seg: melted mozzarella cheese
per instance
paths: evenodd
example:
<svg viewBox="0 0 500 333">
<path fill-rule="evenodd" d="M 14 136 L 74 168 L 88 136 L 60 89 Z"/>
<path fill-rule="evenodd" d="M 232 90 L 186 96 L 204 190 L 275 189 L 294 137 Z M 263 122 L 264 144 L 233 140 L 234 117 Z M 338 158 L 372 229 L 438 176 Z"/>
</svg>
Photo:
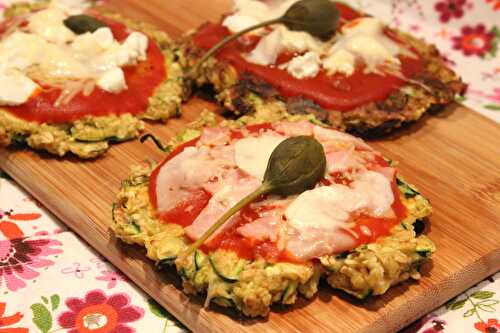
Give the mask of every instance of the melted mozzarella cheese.
<svg viewBox="0 0 500 333">
<path fill-rule="evenodd" d="M 235 143 L 235 160 L 236 164 L 239 168 L 257 179 L 262 180 L 264 176 L 270 156 L 274 149 L 286 138 L 281 136 L 263 135 L 259 137 L 250 137 L 239 140 Z"/>
<path fill-rule="evenodd" d="M 392 213 L 391 206 L 394 200 L 390 181 L 378 172 L 367 171 L 349 186 L 336 184 L 329 186 L 323 186 L 304 192 L 298 196 L 286 210 L 285 215 L 291 228 L 288 235 L 287 250 L 299 259 L 308 259 L 332 253 L 338 253 L 352 248 L 356 242 L 344 231 L 349 229 L 348 223 L 353 213 L 361 213 L 377 217 Z"/>
<path fill-rule="evenodd" d="M 300 231 L 308 228 L 312 228 L 330 230 L 341 228 L 348 222 L 352 213 L 364 213 L 370 216 L 379 217 L 390 211 L 394 198 L 390 182 L 385 176 L 373 171 L 366 171 L 360 175 L 358 179 L 349 186 L 334 184 L 330 186 L 322 186 L 302 193 L 287 209 L 285 214 L 291 226 Z"/>
<path fill-rule="evenodd" d="M 178 195 L 183 193 L 182 189 L 197 188 L 206 183 L 217 171 L 211 163 L 206 149 L 202 150 L 194 147 L 187 147 L 183 152 L 176 156 L 162 167 L 157 178 L 157 199 L 159 211 L 167 211 L 183 200 L 183 195 Z"/>
<path fill-rule="evenodd" d="M 394 196 L 391 185 L 392 179 L 388 179 L 384 174 L 372 171 L 362 172 L 357 180 L 354 181 L 351 185 L 353 191 L 363 198 L 363 202 L 361 205 L 361 211 L 369 215 L 369 216 L 380 217 L 392 215 L 392 209 L 391 207 L 394 201 Z"/>
</svg>

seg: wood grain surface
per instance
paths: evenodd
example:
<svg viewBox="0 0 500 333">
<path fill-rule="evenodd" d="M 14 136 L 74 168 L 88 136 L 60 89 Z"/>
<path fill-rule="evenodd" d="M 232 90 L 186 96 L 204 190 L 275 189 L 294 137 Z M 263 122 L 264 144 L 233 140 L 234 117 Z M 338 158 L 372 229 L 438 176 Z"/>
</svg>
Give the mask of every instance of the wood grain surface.
<svg viewBox="0 0 500 333">
<path fill-rule="evenodd" d="M 437 115 L 427 116 L 420 122 L 372 144 L 387 156 L 400 162 L 399 170 L 430 199 L 435 212 L 431 219 L 429 235 L 435 242 L 438 249 L 429 265 L 424 266 L 422 280 L 418 283 L 405 283 L 392 289 L 385 295 L 361 304 L 323 285 L 316 297 L 311 300 L 300 299 L 294 307 L 275 307 L 267 319 L 247 319 L 219 308 L 203 309 L 203 299 L 184 296 L 179 287 L 179 280 L 174 272 L 158 273 L 138 247 L 124 245 L 113 238 L 109 230 L 111 219 L 111 206 L 122 179 L 126 177 L 131 165 L 147 158 L 160 160 L 163 155 L 151 145 L 141 145 L 137 140 L 114 146 L 104 157 L 93 161 L 79 161 L 75 159 L 60 159 L 28 151 L 0 150 L 0 166 L 58 217 L 192 330 L 198 332 L 393 332 L 403 327 L 482 279 L 500 269 L 500 126 L 474 112 L 459 106 L 452 106 Z M 153 1 L 107 1 L 107 6 L 128 16 L 155 24 L 175 37 L 209 19 L 214 20 L 231 6 L 227 0 Z M 165 140 L 179 132 L 204 109 L 215 110 L 215 105 L 195 98 L 183 107 L 183 118 L 171 120 L 167 125 L 148 124 L 147 129 Z"/>
</svg>

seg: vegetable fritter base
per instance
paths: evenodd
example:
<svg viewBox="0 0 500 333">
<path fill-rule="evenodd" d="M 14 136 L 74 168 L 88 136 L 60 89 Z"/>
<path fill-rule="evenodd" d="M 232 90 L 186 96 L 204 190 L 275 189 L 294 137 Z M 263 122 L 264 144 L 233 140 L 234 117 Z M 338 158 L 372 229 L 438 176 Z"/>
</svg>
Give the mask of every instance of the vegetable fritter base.
<svg viewBox="0 0 500 333">
<path fill-rule="evenodd" d="M 137 244 L 146 248 L 148 257 L 156 262 L 159 267 L 174 265 L 182 279 L 184 291 L 189 294 L 207 294 L 206 305 L 212 302 L 225 307 L 235 307 L 247 316 L 265 316 L 273 303 L 294 304 L 299 293 L 309 299 L 317 292 L 320 277 L 324 277 L 333 288 L 339 289 L 360 299 L 365 299 L 370 296 L 384 294 L 391 286 L 409 279 L 420 279 L 419 268 L 436 249 L 431 240 L 421 233 L 423 219 L 430 215 L 432 210 L 428 201 L 413 187 L 398 176 L 398 185 L 402 202 L 408 209 L 408 215 L 401 223 L 393 228 L 389 237 L 380 238 L 377 242 L 360 246 L 347 253 L 322 257 L 318 260 L 300 264 L 281 262 L 274 263 L 259 259 L 253 261 L 241 259 L 233 252 L 225 250 L 217 250 L 208 254 L 198 250 L 185 261 L 176 258 L 191 242 L 185 235 L 184 229 L 179 225 L 165 223 L 156 218 L 156 213 L 150 202 L 148 191 L 149 177 L 156 164 L 151 162 L 146 162 L 133 168 L 130 177 L 123 182 L 116 202 L 113 207 L 113 220 L 112 229 L 117 237 L 130 244 Z M 190 129 L 173 141 L 173 147 L 198 136 L 200 131 Z"/>
</svg>

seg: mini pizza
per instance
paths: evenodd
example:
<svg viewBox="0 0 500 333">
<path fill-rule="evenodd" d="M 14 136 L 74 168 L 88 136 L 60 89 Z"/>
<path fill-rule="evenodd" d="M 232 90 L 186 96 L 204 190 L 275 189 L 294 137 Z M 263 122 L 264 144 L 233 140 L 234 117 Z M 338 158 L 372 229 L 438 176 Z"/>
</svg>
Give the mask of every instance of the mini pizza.
<svg viewBox="0 0 500 333">
<path fill-rule="evenodd" d="M 16 5 L 6 10 L 6 19 L 0 26 L 0 144 L 5 146 L 22 144 L 60 156 L 70 153 L 82 158 L 93 158 L 105 152 L 111 142 L 119 142 L 137 137 L 144 127 L 142 119 L 153 120 L 165 120 L 178 114 L 180 109 L 182 88 L 182 70 L 174 60 L 170 40 L 166 34 L 142 23 L 138 23 L 114 14 L 93 9 L 73 8 L 56 1 Z"/>
<path fill-rule="evenodd" d="M 235 307 L 247 316 L 265 316 L 273 303 L 293 304 L 299 294 L 310 299 L 317 291 L 322 276 L 333 287 L 361 299 L 385 293 L 391 286 L 408 279 L 420 279 L 419 268 L 435 250 L 433 242 L 423 234 L 423 220 L 432 213 L 430 204 L 414 187 L 406 183 L 383 156 L 359 139 L 342 132 L 303 121 L 283 121 L 238 127 L 218 126 L 188 132 L 177 142 L 181 142 L 160 164 L 146 163 L 133 169 L 132 175 L 124 181 L 113 209 L 113 229 L 116 236 L 128 243 L 145 246 L 148 257 L 162 266 L 174 265 L 182 278 L 184 290 L 187 294 L 207 293 L 207 303 L 213 302 L 225 307 Z M 285 139 L 299 135 L 312 136 L 323 145 L 326 158 L 326 173 L 313 188 L 293 196 L 264 195 L 236 214 L 199 249 L 187 257 L 180 255 L 238 201 L 256 189 L 261 183 L 270 156 L 275 147 Z"/>
<path fill-rule="evenodd" d="M 337 7 L 340 14 L 339 26 L 335 35 L 327 40 L 321 40 L 301 31 L 292 31 L 279 24 L 253 31 L 228 44 L 205 63 L 194 81 L 197 86 L 210 85 L 215 89 L 216 97 L 225 108 L 239 115 L 255 112 L 271 118 L 273 113 L 284 109 L 291 114 L 313 114 L 320 120 L 340 130 L 363 135 L 373 135 L 382 134 L 405 123 L 418 120 L 427 110 L 444 106 L 454 101 L 455 95 L 463 93 L 465 86 L 453 71 L 449 69 L 435 47 L 398 30 L 388 27 L 376 18 L 367 16 L 353 9 L 344 3 L 338 2 Z M 275 1 L 235 0 L 234 11 L 217 23 L 206 23 L 180 42 L 179 51 L 180 62 L 186 71 L 190 70 L 211 47 L 224 38 L 253 25 L 281 16 L 297 0 Z"/>
</svg>

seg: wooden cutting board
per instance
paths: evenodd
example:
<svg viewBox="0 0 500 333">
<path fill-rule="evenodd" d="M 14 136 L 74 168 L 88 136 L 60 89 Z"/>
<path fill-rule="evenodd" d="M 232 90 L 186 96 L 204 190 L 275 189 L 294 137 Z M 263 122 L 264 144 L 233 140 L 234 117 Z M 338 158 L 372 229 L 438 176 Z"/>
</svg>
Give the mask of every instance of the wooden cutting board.
<svg viewBox="0 0 500 333">
<path fill-rule="evenodd" d="M 474 112 L 459 106 L 453 106 L 436 115 L 425 117 L 421 122 L 373 144 L 387 156 L 399 161 L 402 174 L 413 183 L 430 199 L 434 209 L 429 235 L 437 245 L 438 249 L 431 263 L 423 268 L 423 279 L 418 283 L 405 283 L 392 289 L 385 295 L 361 305 L 322 284 L 318 296 L 309 301 L 302 299 L 293 307 L 277 308 L 266 319 L 245 319 L 232 312 L 224 312 L 220 309 L 203 309 L 203 299 L 186 297 L 179 289 L 179 281 L 174 272 L 159 274 L 145 257 L 140 248 L 121 244 L 110 234 L 111 206 L 121 181 L 129 173 L 129 166 L 147 158 L 161 159 L 163 155 L 149 144 L 143 145 L 136 141 L 116 145 L 104 157 L 94 161 L 79 161 L 75 159 L 59 159 L 26 151 L 0 150 L 0 166 L 72 229 L 191 329 L 197 332 L 370 332 L 390 332 L 398 330 L 477 282 L 500 269 L 500 126 Z M 115 1 L 107 1 L 107 6 L 128 16 L 155 24 L 175 37 L 209 19 L 216 20 L 220 14 L 230 8 L 229 0 L 149 1 Z M 171 120 L 167 125 L 148 125 L 147 130 L 166 140 L 177 133 L 204 108 L 215 110 L 214 105 L 195 98 L 183 108 L 183 118 Z"/>
</svg>

